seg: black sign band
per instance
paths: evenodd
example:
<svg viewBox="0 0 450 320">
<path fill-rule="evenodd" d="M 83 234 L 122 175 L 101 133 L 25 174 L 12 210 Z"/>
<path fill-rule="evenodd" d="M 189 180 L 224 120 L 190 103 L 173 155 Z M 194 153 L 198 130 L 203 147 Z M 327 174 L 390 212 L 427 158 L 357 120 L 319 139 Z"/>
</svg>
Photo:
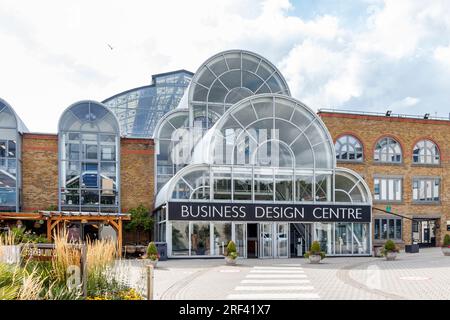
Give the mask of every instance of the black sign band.
<svg viewBox="0 0 450 320">
<path fill-rule="evenodd" d="M 310 204 L 266 204 L 244 203 L 215 203 L 193 202 L 168 202 L 168 220 L 175 220 L 212 221 L 274 221 L 297 222 L 371 222 L 371 205 L 344 205 Z"/>
</svg>

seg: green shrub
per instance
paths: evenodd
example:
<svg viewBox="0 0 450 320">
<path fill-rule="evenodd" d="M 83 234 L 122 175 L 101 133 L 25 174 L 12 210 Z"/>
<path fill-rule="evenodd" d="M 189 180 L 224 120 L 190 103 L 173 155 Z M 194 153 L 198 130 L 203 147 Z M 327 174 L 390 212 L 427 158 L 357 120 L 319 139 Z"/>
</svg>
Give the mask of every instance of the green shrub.
<svg viewBox="0 0 450 320">
<path fill-rule="evenodd" d="M 227 257 L 234 259 L 236 259 L 238 257 L 238 253 L 237 252 L 235 243 L 233 241 L 229 241 L 227 247 Z"/>
<path fill-rule="evenodd" d="M 448 234 L 446 234 L 444 238 L 444 239 L 443 243 L 444 247 L 449 247 L 450 245 L 450 235 Z"/>
<path fill-rule="evenodd" d="M 313 242 L 310 248 L 310 251 L 307 251 L 304 255 L 305 258 L 309 258 L 311 254 L 312 255 L 320 255 L 323 260 L 326 256 L 325 252 L 321 251 L 320 243 L 317 241 L 313 241 Z"/>
<path fill-rule="evenodd" d="M 229 241 L 228 245 L 227 246 L 227 250 L 228 254 L 229 254 L 233 252 L 237 252 L 235 243 L 233 241 Z"/>
<path fill-rule="evenodd" d="M 381 250 L 382 255 L 386 256 L 387 253 L 392 252 L 399 252 L 399 250 L 395 244 L 392 240 L 387 240 L 384 245 L 382 251 Z"/>
<path fill-rule="evenodd" d="M 158 260 L 159 258 L 158 251 L 156 246 L 154 242 L 150 242 L 147 248 L 147 257 L 152 260 Z"/>
</svg>

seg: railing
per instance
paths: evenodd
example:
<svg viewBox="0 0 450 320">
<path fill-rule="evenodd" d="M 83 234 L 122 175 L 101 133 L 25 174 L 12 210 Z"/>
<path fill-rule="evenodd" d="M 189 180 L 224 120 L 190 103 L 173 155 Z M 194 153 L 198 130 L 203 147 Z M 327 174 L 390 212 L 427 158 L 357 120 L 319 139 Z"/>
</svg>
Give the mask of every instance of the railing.
<svg viewBox="0 0 450 320">
<path fill-rule="evenodd" d="M 318 113 L 323 112 L 347 114 L 361 115 L 374 116 L 384 117 L 399 118 L 422 119 L 431 120 L 435 120 L 450 121 L 450 113 L 449 117 L 433 116 L 429 114 L 421 115 L 412 115 L 406 114 L 388 113 L 368 111 L 359 111 L 344 109 L 322 108 L 318 110 Z"/>
</svg>

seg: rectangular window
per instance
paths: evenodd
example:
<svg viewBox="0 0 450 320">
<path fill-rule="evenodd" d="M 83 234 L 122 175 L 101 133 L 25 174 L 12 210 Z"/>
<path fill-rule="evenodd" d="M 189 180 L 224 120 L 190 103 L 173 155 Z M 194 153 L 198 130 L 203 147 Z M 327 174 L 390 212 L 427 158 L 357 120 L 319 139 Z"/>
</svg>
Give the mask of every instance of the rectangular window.
<svg viewBox="0 0 450 320">
<path fill-rule="evenodd" d="M 394 178 L 384 177 L 382 178 L 374 178 L 374 200 L 379 201 L 398 201 L 396 202 L 402 201 L 402 178 Z"/>
<path fill-rule="evenodd" d="M 402 240 L 402 220 L 399 218 L 385 218 L 381 219 L 379 218 L 374 220 L 374 228 L 375 226 L 374 238 L 378 240 L 385 240 L 389 239 L 396 240 Z"/>
<path fill-rule="evenodd" d="M 440 178 L 413 178 L 413 202 L 440 202 Z"/>
</svg>

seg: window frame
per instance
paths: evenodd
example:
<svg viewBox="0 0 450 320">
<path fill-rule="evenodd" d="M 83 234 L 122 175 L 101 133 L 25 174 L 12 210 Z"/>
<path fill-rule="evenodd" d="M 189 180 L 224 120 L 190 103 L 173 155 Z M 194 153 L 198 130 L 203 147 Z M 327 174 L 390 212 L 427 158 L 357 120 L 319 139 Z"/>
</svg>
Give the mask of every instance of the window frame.
<svg viewBox="0 0 450 320">
<path fill-rule="evenodd" d="M 398 140 L 392 137 L 388 136 L 381 137 L 383 138 L 378 139 L 373 150 L 373 159 L 374 163 L 387 164 L 402 164 L 403 162 L 403 150 L 402 146 Z M 400 156 L 400 160 L 388 161 L 382 160 L 382 155 L 386 155 L 388 159 L 390 155 L 394 156 L 396 158 L 399 154 Z M 395 150 L 392 154 L 389 150 L 394 150 L 394 145 L 398 145 L 399 149 L 400 149 L 400 153 L 395 153 Z M 383 140 L 387 140 L 387 144 L 379 149 L 377 148 L 378 146 Z M 388 152 L 383 152 L 386 148 Z M 378 156 L 378 160 L 376 159 Z"/>
<path fill-rule="evenodd" d="M 404 190 L 403 181 L 403 177 L 401 176 L 374 176 L 373 179 L 373 202 L 382 203 L 402 203 L 404 198 L 403 195 L 403 188 Z M 394 199 L 392 200 L 388 199 L 389 191 L 390 190 L 389 185 L 389 180 L 394 180 L 394 185 L 393 183 L 394 189 Z M 400 199 L 395 199 L 395 194 L 397 193 L 395 187 L 395 182 L 396 180 L 400 181 Z M 387 195 L 386 199 L 382 199 L 381 195 L 383 194 L 383 190 L 381 187 L 382 185 L 381 180 L 386 180 L 386 190 L 387 188 L 386 195 Z M 376 193 L 376 182 L 375 182 L 378 178 L 379 182 L 379 189 L 378 193 L 379 195 L 379 199 L 376 198 L 377 194 Z"/>
<path fill-rule="evenodd" d="M 413 177 L 412 180 L 412 203 L 417 204 L 440 204 L 441 200 L 441 177 L 423 177 L 417 176 L 419 177 Z M 425 189 L 424 191 L 425 197 L 426 199 L 427 189 L 427 181 L 432 183 L 431 194 L 431 198 L 433 199 L 435 198 L 434 189 L 434 185 L 437 181 L 438 183 L 438 189 L 437 200 L 425 200 L 415 199 L 415 184 L 418 183 L 417 194 L 417 195 L 419 199 L 420 191 L 420 182 L 422 181 L 426 182 L 424 184 Z"/>
<path fill-rule="evenodd" d="M 382 216 L 378 217 L 375 217 L 373 222 L 374 226 L 374 240 L 378 240 L 379 241 L 384 240 L 403 241 L 403 219 L 398 217 L 389 217 Z M 381 236 L 384 234 L 382 226 L 383 226 L 383 220 L 386 220 L 386 227 L 387 225 L 386 233 L 386 237 Z M 394 237 L 390 237 L 391 231 L 391 221 L 394 221 L 393 230 Z M 399 223 L 400 225 L 400 234 L 398 238 L 398 234 L 397 229 Z M 378 225 L 378 235 L 376 231 Z"/>
<path fill-rule="evenodd" d="M 429 139 L 422 139 L 417 141 L 414 146 L 412 152 L 412 164 L 418 166 L 422 165 L 427 166 L 437 166 L 441 165 L 441 158 L 440 149 L 438 145 L 433 141 Z M 427 156 L 431 156 L 431 162 L 426 162 Z M 423 147 L 417 147 L 421 142 L 425 143 Z M 421 149 L 425 150 L 424 156 L 420 154 Z M 423 162 L 420 161 L 421 158 L 425 158 Z M 427 147 L 428 142 L 432 146 Z M 415 154 L 415 152 L 417 149 L 419 153 Z M 437 152 L 433 152 L 434 148 Z M 417 156 L 417 162 L 415 159 Z"/>
<path fill-rule="evenodd" d="M 364 162 L 364 147 L 360 139 L 359 139 L 353 135 L 349 134 L 345 134 L 337 138 L 335 144 L 336 160 L 339 162 L 346 162 L 359 163 Z M 343 159 L 342 156 L 342 148 L 345 146 L 349 146 L 347 145 L 351 145 L 355 151 L 352 152 L 355 158 L 353 159 Z M 361 149 L 360 155 L 362 156 L 359 158 L 357 156 L 359 153 L 355 150 L 358 146 L 358 144 Z M 350 138 L 353 138 L 355 141 L 354 145 L 349 142 Z M 345 138 L 345 142 L 341 142 L 340 140 Z M 339 142 L 339 150 L 337 146 L 337 145 Z M 349 153 L 347 150 L 347 155 L 348 157 Z"/>
</svg>

